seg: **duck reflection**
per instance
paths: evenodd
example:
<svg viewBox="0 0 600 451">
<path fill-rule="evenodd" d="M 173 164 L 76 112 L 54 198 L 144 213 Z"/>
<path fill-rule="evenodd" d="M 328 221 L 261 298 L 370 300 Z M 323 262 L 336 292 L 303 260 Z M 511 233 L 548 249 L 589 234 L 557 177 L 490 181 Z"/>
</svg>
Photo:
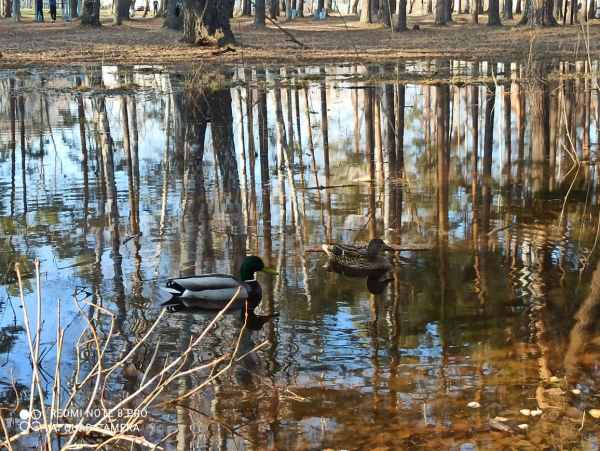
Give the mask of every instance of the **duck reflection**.
<svg viewBox="0 0 600 451">
<path fill-rule="evenodd" d="M 240 327 L 244 327 L 249 330 L 259 331 L 265 324 L 275 318 L 279 314 L 269 315 L 267 316 L 257 315 L 254 308 L 244 308 L 242 309 L 231 309 L 223 314 L 233 317 L 238 314 L 240 322 Z M 212 321 L 218 312 L 214 310 L 209 310 L 196 307 L 187 307 L 183 302 L 173 299 L 163 304 L 169 313 L 187 315 L 191 317 Z"/>
<path fill-rule="evenodd" d="M 356 278 L 367 278 L 367 288 L 370 293 L 374 295 L 378 295 L 382 293 L 390 282 L 395 279 L 392 277 L 385 277 L 389 269 L 381 269 L 377 270 L 371 269 L 362 269 L 352 268 L 339 264 L 329 259 L 324 266 L 328 271 L 343 275 L 347 277 Z"/>
</svg>

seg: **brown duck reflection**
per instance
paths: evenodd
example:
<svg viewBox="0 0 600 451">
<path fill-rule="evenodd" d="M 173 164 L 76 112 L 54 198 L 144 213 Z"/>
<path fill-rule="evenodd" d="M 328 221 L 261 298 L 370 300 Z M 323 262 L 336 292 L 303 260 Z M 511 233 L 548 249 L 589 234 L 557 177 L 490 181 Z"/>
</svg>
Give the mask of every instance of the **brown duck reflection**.
<svg viewBox="0 0 600 451">
<path fill-rule="evenodd" d="M 378 295 L 382 293 L 390 282 L 394 280 L 393 276 L 389 278 L 384 277 L 390 268 L 377 270 L 371 269 L 357 269 L 341 265 L 329 259 L 325 264 L 324 267 L 329 271 L 349 277 L 354 278 L 367 278 L 367 288 L 370 293 L 374 295 Z"/>
</svg>

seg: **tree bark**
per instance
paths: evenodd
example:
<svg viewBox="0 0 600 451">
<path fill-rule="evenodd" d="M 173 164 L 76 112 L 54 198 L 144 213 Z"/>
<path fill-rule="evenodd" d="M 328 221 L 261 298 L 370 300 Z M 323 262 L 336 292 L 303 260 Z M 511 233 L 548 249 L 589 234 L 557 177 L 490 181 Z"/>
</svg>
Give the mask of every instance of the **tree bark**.
<svg viewBox="0 0 600 451">
<path fill-rule="evenodd" d="M 471 11 L 472 20 L 474 24 L 478 24 L 478 18 L 480 7 L 481 0 L 472 0 Z"/>
<path fill-rule="evenodd" d="M 252 8 L 251 7 L 251 1 L 249 0 L 242 0 L 242 16 L 250 17 Z"/>
<path fill-rule="evenodd" d="M 182 0 L 171 0 L 169 1 L 165 1 L 166 5 L 164 11 L 165 19 L 163 24 L 163 28 L 168 28 L 178 30 L 183 30 L 184 18 L 184 10 Z M 160 8 L 158 15 L 161 15 Z M 161 4 L 161 10 L 163 7 L 161 2 Z"/>
<path fill-rule="evenodd" d="M 266 22 L 265 7 L 266 7 L 265 0 L 255 0 L 255 7 L 254 24 L 258 26 L 265 26 L 266 24 L 265 20 Z"/>
<path fill-rule="evenodd" d="M 100 5 L 100 0 L 84 0 L 83 4 L 82 13 L 82 17 L 81 21 L 80 26 L 84 26 L 88 25 L 93 26 L 101 26 L 101 23 L 99 19 Z"/>
<path fill-rule="evenodd" d="M 184 8 L 184 25 L 183 36 L 181 41 L 198 45 L 223 47 L 229 45 L 235 45 L 236 41 L 230 26 L 230 11 L 231 7 L 229 1 L 211 0 L 185 0 L 183 4 Z"/>
<path fill-rule="evenodd" d="M 445 9 L 446 7 L 446 23 L 451 22 L 452 22 L 452 13 L 454 0 L 446 0 Z"/>
<path fill-rule="evenodd" d="M 3 9 L 2 13 L 3 12 L 5 18 L 11 18 L 13 9 L 12 8 L 12 4 L 11 0 L 3 0 L 2 3 Z"/>
<path fill-rule="evenodd" d="M 130 19 L 129 13 L 131 2 L 130 0 L 117 0 L 117 5 L 113 17 L 113 23 L 116 25 L 122 25 L 123 19 L 128 20 Z"/>
<path fill-rule="evenodd" d="M 361 8 L 362 8 L 360 19 L 360 22 L 365 23 L 372 23 L 371 8 L 371 0 L 362 0 Z"/>
<path fill-rule="evenodd" d="M 519 25 L 524 25 L 528 24 L 531 28 L 537 28 L 549 26 L 554 26 L 558 24 L 553 16 L 554 0 L 526 0 L 524 12 Z M 572 4 L 578 1 L 577 0 L 573 0 Z"/>
<path fill-rule="evenodd" d="M 78 0 L 68 0 L 70 5 L 71 19 L 75 19 L 81 15 L 81 11 L 79 11 L 79 4 Z"/>
<path fill-rule="evenodd" d="M 279 6 L 277 0 L 266 0 L 266 17 L 267 17 L 273 20 L 277 20 L 277 18 L 279 11 Z"/>
<path fill-rule="evenodd" d="M 447 8 L 446 0 L 436 0 L 436 15 L 435 24 L 438 25 L 446 25 L 447 23 L 446 6 Z"/>
<path fill-rule="evenodd" d="M 381 23 L 388 27 L 392 26 L 391 20 L 390 1 L 392 0 L 382 0 L 380 3 L 380 7 Z"/>
<path fill-rule="evenodd" d="M 490 0 L 489 2 L 488 17 L 488 21 L 487 25 L 490 26 L 502 25 L 501 22 L 499 10 L 499 0 Z"/>
<path fill-rule="evenodd" d="M 396 27 L 397 31 L 406 31 L 408 30 L 407 25 L 407 0 L 400 0 L 399 3 L 399 7 L 397 17 L 397 25 Z"/>
<path fill-rule="evenodd" d="M 512 0 L 505 0 L 504 5 L 503 13 L 503 17 L 506 19 L 513 19 L 513 13 L 512 8 L 513 10 L 513 4 Z"/>
</svg>

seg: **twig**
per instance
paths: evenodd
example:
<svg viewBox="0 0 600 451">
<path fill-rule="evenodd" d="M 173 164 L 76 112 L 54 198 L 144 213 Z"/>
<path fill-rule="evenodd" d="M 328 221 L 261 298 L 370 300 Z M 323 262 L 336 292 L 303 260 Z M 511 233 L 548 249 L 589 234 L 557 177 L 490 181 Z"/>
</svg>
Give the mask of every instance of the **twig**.
<svg viewBox="0 0 600 451">
<path fill-rule="evenodd" d="M 309 46 L 305 44 L 298 41 L 291 33 L 284 29 L 274 21 L 270 18 L 266 16 L 266 11 L 262 11 L 265 15 L 266 20 L 267 19 L 274 25 L 291 38 L 289 40 L 299 45 L 305 49 L 309 48 L 307 47 Z M 257 10 L 256 4 L 251 0 L 250 1 L 250 2 Z"/>
<path fill-rule="evenodd" d="M 426 245 L 410 244 L 390 244 L 388 245 L 398 252 L 409 251 L 430 251 L 431 247 Z M 307 245 L 304 250 L 306 252 L 324 252 L 322 245 Z"/>
<path fill-rule="evenodd" d="M 324 186 L 322 185 L 314 187 L 302 187 L 296 189 L 303 190 L 315 190 L 332 189 L 337 188 L 354 187 L 359 185 L 353 184 L 345 184 L 343 185 L 332 185 Z"/>
</svg>

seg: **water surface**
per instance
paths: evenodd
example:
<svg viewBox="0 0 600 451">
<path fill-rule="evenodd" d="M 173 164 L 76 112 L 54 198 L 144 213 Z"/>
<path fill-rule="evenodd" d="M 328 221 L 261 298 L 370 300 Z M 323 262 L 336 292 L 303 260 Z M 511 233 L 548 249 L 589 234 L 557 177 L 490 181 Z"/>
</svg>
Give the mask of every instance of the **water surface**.
<svg viewBox="0 0 600 451">
<path fill-rule="evenodd" d="M 241 312 L 227 313 L 191 353 L 182 370 L 208 364 L 234 351 L 244 358 L 195 394 L 184 396 L 207 380 L 211 367 L 174 380 L 151 405 L 138 433 L 154 444 L 165 438 L 165 449 L 375 449 L 528 446 L 597 448 L 597 429 L 588 409 L 597 407 L 597 330 L 600 274 L 597 268 L 598 180 L 596 161 L 599 98 L 596 71 L 584 66 L 585 78 L 569 73 L 517 81 L 505 67 L 454 63 L 458 75 L 500 73 L 499 83 L 415 83 L 377 82 L 360 66 L 236 71 L 233 86 L 217 82 L 186 93 L 182 76 L 148 68 L 105 67 L 97 72 L 16 75 L 5 71 L 0 78 L 0 269 L 4 277 L 0 327 L 2 331 L 0 393 L 12 433 L 19 432 L 14 381 L 22 403 L 28 403 L 31 369 L 14 264 L 19 262 L 24 278 L 24 297 L 32 323 L 37 325 L 34 259 L 41 260 L 43 385 L 49 397 L 55 376 L 57 328 L 65 330 L 61 362 L 62 396 L 67 398 L 77 367 L 84 375 L 96 362 L 87 316 L 100 336 L 112 338 L 102 361 L 107 368 L 125 358 L 131 371 L 116 371 L 104 396 L 109 405 L 137 390 L 143 375 L 154 376 L 207 328 L 215 312 L 167 312 L 143 345 L 133 350 L 160 314 L 169 295 L 159 289 L 169 277 L 216 272 L 237 273 L 245 255 L 260 255 L 280 276 L 258 275 L 265 294 L 258 313 L 278 315 L 244 327 Z M 365 244 L 375 236 L 394 244 L 420 244 L 431 250 L 388 255 L 395 265 L 378 284 L 328 271 L 322 253 L 305 252 L 307 246 L 328 242 Z M 513 432 L 499 433 L 489 422 L 497 416 L 507 417 Z M 520 409 L 543 410 L 539 417 L 524 416 Z M 423 67 L 408 65 L 405 70 L 424 73 Z M 138 397 L 127 404 L 132 409 L 142 401 Z M 528 433 L 515 425 L 529 424 Z"/>
</svg>

